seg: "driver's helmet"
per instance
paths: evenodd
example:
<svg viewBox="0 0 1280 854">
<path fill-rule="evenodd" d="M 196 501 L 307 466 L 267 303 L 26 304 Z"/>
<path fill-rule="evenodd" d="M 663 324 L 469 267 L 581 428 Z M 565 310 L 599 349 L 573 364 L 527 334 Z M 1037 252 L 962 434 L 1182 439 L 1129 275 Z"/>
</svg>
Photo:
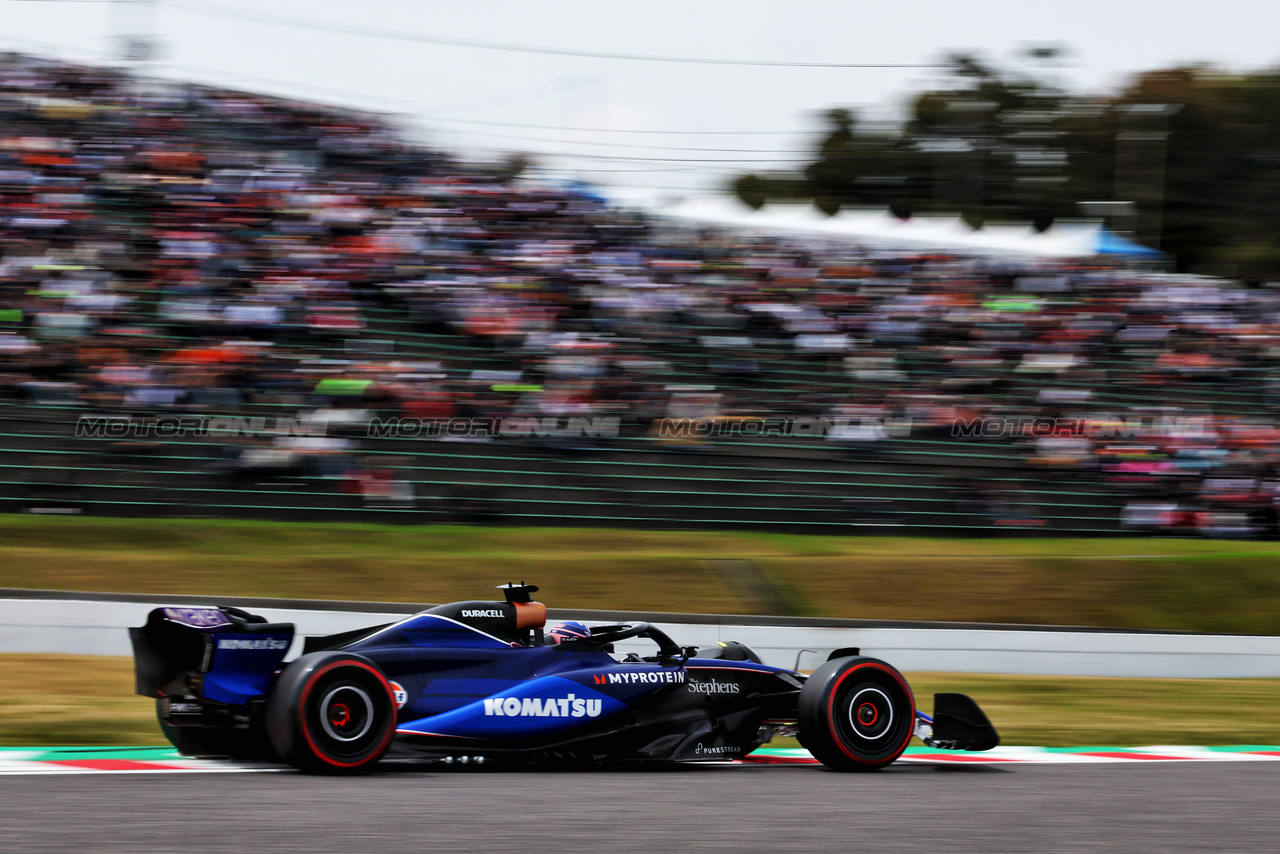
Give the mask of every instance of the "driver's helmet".
<svg viewBox="0 0 1280 854">
<path fill-rule="evenodd" d="M 547 634 L 553 644 L 558 644 L 565 640 L 589 638 L 591 633 L 587 626 L 580 622 L 574 621 L 567 621 L 554 626 Z"/>
</svg>

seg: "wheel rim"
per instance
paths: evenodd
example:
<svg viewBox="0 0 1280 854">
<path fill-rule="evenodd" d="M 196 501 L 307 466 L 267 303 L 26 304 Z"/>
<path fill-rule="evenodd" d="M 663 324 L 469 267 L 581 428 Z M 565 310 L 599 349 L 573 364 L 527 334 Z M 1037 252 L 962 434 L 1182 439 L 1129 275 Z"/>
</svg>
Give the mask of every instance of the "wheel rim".
<svg viewBox="0 0 1280 854">
<path fill-rule="evenodd" d="M 830 720 L 833 732 L 846 754 L 860 761 L 874 761 L 900 752 L 910 734 L 910 701 L 901 686 L 888 673 L 864 672 L 859 681 L 851 686 L 837 690 Z"/>
<path fill-rule="evenodd" d="M 333 687 L 324 695 L 320 705 L 320 720 L 322 728 L 326 735 L 338 742 L 347 743 L 357 741 L 367 733 L 372 725 L 375 715 L 373 700 L 363 688 L 355 684 L 347 683 Z"/>
<path fill-rule="evenodd" d="M 881 688 L 873 686 L 864 686 L 854 690 L 847 707 L 851 732 L 858 738 L 867 741 L 876 741 L 892 728 L 894 717 L 893 702 Z"/>
</svg>

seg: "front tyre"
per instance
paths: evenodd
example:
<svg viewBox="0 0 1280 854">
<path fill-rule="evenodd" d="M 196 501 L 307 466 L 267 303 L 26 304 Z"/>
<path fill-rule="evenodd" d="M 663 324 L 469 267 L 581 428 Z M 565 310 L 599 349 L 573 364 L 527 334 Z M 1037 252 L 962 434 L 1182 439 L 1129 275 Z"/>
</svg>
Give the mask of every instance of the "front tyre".
<svg viewBox="0 0 1280 854">
<path fill-rule="evenodd" d="M 363 656 L 329 651 L 306 654 L 287 666 L 268 694 L 266 713 L 266 729 L 273 747 L 286 762 L 305 772 L 334 774 L 357 773 L 370 767 L 382 757 L 394 737 L 396 721 L 396 705 L 392 688 L 378 667 Z"/>
<path fill-rule="evenodd" d="M 849 657 L 827 662 L 815 670 L 803 686 L 798 701 L 798 741 L 825 765 L 839 771 L 873 771 L 892 763 L 903 753 L 914 731 L 915 707 L 911 689 L 902 674 L 886 662 L 866 657 Z"/>
</svg>

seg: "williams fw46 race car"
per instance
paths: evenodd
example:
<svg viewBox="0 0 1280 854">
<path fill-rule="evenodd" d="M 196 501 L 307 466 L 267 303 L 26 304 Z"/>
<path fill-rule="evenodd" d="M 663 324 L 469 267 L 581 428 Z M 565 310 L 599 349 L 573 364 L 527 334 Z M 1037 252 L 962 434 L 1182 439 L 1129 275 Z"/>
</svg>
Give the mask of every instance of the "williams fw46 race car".
<svg viewBox="0 0 1280 854">
<path fill-rule="evenodd" d="M 385 756 L 465 763 L 558 762 L 562 763 L 685 762 L 740 758 L 777 735 L 793 735 L 823 764 L 840 771 L 872 771 L 894 762 L 914 735 L 933 747 L 984 751 L 999 744 L 998 734 L 974 701 L 961 694 L 936 694 L 934 716 L 919 712 L 906 679 L 889 663 L 840 649 L 809 675 L 763 664 L 749 648 L 737 643 L 717 644 L 708 655 L 678 644 L 646 621 L 592 626 L 566 622 L 545 633 L 546 607 L 532 599 L 533 585 L 504 585 L 505 601 L 468 601 L 438 606 L 391 624 L 306 640 L 300 657 L 285 663 L 295 635 L 293 624 L 273 623 L 232 607 L 163 607 L 152 610 L 144 626 L 131 629 L 139 694 L 155 700 L 161 728 L 178 750 L 185 755 L 282 761 L 309 773 L 350 773 L 368 769 Z M 650 655 L 614 653 L 615 642 L 646 638 L 655 648 Z"/>
</svg>

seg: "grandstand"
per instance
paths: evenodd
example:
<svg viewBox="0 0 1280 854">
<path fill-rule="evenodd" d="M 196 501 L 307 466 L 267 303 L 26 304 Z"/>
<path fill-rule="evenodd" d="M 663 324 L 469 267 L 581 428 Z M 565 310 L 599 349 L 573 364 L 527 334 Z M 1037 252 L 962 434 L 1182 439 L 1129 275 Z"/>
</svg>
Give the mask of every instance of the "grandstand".
<svg viewBox="0 0 1280 854">
<path fill-rule="evenodd" d="M 140 92 L 116 72 L 9 55 L 0 62 L 0 508 L 15 512 L 373 521 L 740 528 L 831 533 L 1040 531 L 1098 533 L 1132 530 L 1235 536 L 1276 535 L 1277 297 L 1228 282 L 1126 271 L 1105 265 L 878 251 L 841 242 L 751 236 L 653 221 L 572 189 L 524 186 L 408 142 L 380 117 L 197 85 Z M 410 422 L 481 425 L 475 430 L 431 436 L 385 426 Z M 574 432 L 572 423 L 610 423 L 611 429 Z"/>
</svg>

